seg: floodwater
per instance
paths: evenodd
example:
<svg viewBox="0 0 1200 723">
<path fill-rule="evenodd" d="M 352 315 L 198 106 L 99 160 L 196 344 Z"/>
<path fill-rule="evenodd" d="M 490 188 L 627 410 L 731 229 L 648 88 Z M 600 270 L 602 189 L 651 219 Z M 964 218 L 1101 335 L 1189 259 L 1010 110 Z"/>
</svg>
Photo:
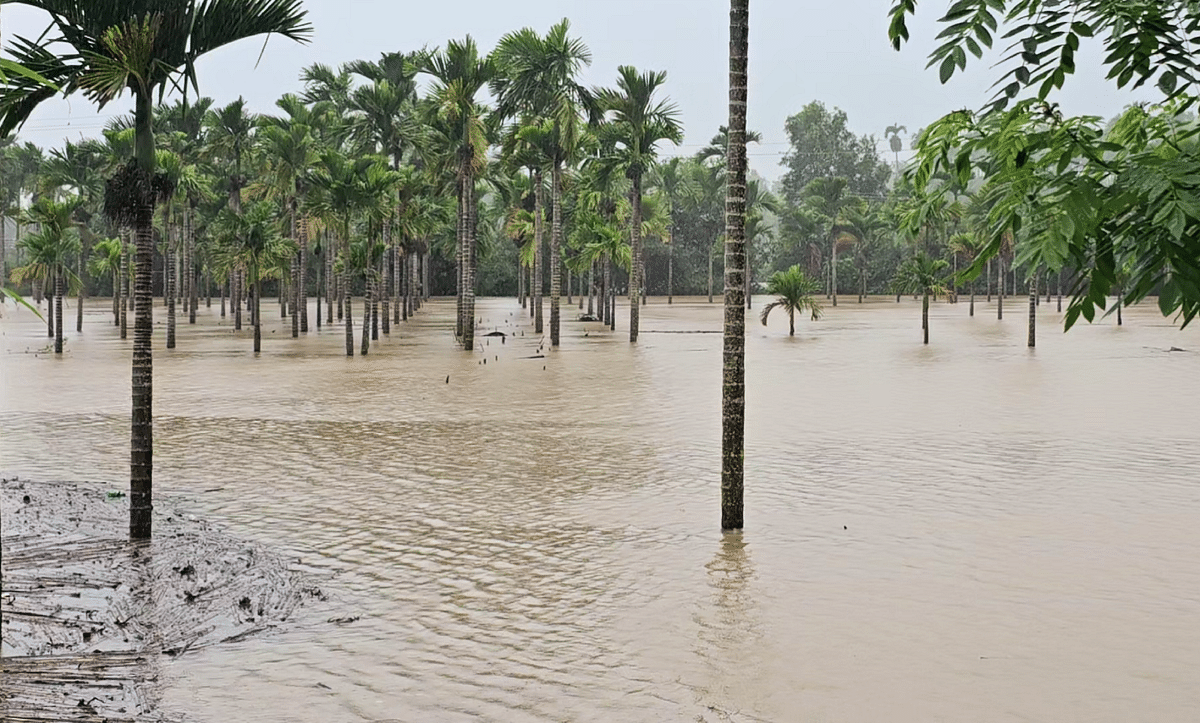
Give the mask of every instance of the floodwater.
<svg viewBox="0 0 1200 723">
<path fill-rule="evenodd" d="M 643 312 L 643 339 L 631 347 L 623 306 L 615 335 L 592 323 L 565 322 L 562 348 L 537 359 L 539 342 L 513 299 L 481 300 L 484 329 L 517 334 L 468 355 L 453 346 L 453 301 L 434 301 L 364 358 L 345 358 L 341 326 L 295 340 L 268 303 L 262 356 L 253 356 L 249 330 L 235 335 L 205 308 L 197 328 L 180 323 L 178 350 L 155 349 L 156 494 L 185 497 L 189 510 L 305 561 L 358 622 L 299 629 L 203 650 L 168 663 L 164 707 L 196 721 L 1028 721 L 1193 721 L 1200 706 L 1200 403 L 1200 329 L 1177 330 L 1150 304 L 1063 335 L 1060 316 L 1042 303 L 1037 350 L 1025 348 L 1025 299 L 1009 299 L 1003 322 L 981 301 L 973 319 L 964 303 L 933 306 L 930 347 L 921 346 L 917 302 L 843 299 L 820 323 L 799 319 L 793 340 L 781 314 L 764 329 L 754 310 L 749 328 L 745 533 L 721 536 L 719 523 L 720 308 L 695 299 L 669 306 L 656 297 Z M 0 325 L 0 469 L 32 478 L 86 480 L 119 487 L 127 477 L 129 352 L 97 302 L 61 360 L 43 353 L 45 328 L 10 305 Z"/>
</svg>

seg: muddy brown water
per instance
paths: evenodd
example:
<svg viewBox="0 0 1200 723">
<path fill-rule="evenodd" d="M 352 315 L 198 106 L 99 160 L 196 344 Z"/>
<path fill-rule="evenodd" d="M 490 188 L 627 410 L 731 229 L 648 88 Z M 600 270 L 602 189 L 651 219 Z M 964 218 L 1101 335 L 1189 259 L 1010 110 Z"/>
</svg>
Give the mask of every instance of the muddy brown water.
<svg viewBox="0 0 1200 723">
<path fill-rule="evenodd" d="M 720 333 L 721 321 L 719 303 L 654 301 L 643 311 L 643 339 L 630 346 L 624 306 L 614 335 L 595 323 L 565 323 L 561 351 L 543 353 L 516 301 L 481 300 L 482 329 L 513 333 L 505 343 L 484 337 L 474 355 L 457 351 L 449 332 L 454 303 L 435 300 L 363 358 L 344 358 L 340 326 L 293 341 L 276 308 L 265 303 L 264 353 L 255 359 L 248 331 L 235 334 L 206 308 L 197 327 L 179 324 L 179 348 L 169 353 L 155 339 L 156 488 L 237 534 L 294 555 L 323 573 L 362 617 L 351 625 L 296 630 L 202 650 L 165 663 L 163 705 L 196 721 L 553 720 L 592 721 L 1064 721 L 1192 720 L 1200 706 L 1200 465 L 1200 330 L 1178 330 L 1151 305 L 1127 310 L 1123 328 L 1109 320 L 1061 334 L 1061 317 L 1043 303 L 1037 350 L 1025 349 L 1024 301 L 1008 300 L 1004 322 L 983 302 L 972 320 L 964 303 L 933 307 L 930 347 L 920 345 L 919 308 L 913 300 L 846 303 L 787 338 L 785 316 L 748 324 L 747 531 L 723 537 L 718 529 Z M 61 360 L 43 353 L 45 327 L 10 306 L 0 324 L 0 469 L 32 478 L 86 480 L 117 487 L 127 480 L 129 353 L 97 303 Z"/>
</svg>

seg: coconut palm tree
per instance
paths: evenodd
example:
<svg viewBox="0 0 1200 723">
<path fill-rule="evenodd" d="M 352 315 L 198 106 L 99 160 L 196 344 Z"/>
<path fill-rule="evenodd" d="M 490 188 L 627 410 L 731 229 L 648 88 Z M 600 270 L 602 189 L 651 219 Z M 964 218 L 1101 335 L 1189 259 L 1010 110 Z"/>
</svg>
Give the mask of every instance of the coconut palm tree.
<svg viewBox="0 0 1200 723">
<path fill-rule="evenodd" d="M 929 330 L 928 317 L 930 294 L 946 294 L 947 272 L 949 265 L 944 259 L 934 259 L 923 251 L 909 258 L 899 267 L 893 280 L 893 289 L 899 293 L 922 294 L 922 317 L 923 343 L 929 344 Z"/>
<path fill-rule="evenodd" d="M 785 271 L 776 272 L 768 279 L 767 294 L 777 297 L 761 310 L 760 319 L 763 326 L 767 325 L 770 313 L 778 307 L 789 315 L 789 335 L 794 337 L 795 331 L 794 321 L 796 313 L 809 312 L 813 321 L 819 320 L 823 310 L 815 297 L 820 291 L 820 283 L 806 275 L 799 265 L 794 265 Z"/>
<path fill-rule="evenodd" d="M 619 66 L 617 88 L 597 90 L 598 102 L 608 115 L 608 121 L 597 130 L 604 151 L 599 163 L 622 170 L 630 183 L 629 196 L 632 212 L 630 220 L 632 259 L 630 274 L 630 342 L 636 342 L 638 337 L 640 300 L 644 281 L 643 277 L 642 208 L 643 178 L 657 159 L 659 142 L 679 144 L 683 139 L 678 107 L 669 101 L 655 98 L 667 80 L 665 71 L 639 73 L 633 66 Z"/>
<path fill-rule="evenodd" d="M 598 115 L 599 108 L 590 91 L 575 79 L 591 61 L 590 51 L 580 39 L 570 37 L 569 21 L 564 19 L 552 27 L 544 38 L 530 27 L 506 35 L 500 40 L 494 53 L 499 72 L 491 88 L 498 99 L 497 114 L 503 117 L 532 116 L 536 125 L 546 124 L 550 143 L 551 199 L 550 272 L 550 335 L 552 348 L 560 344 L 560 301 L 562 278 L 561 252 L 563 235 L 562 178 L 564 165 L 572 161 L 581 147 L 584 135 L 580 121 L 581 114 Z"/>
<path fill-rule="evenodd" d="M 459 294 L 461 299 L 458 326 L 464 350 L 473 350 L 475 321 L 474 264 L 476 250 L 475 209 L 476 204 L 475 181 L 486 167 L 489 130 L 485 122 L 485 111 L 475 98 L 498 74 L 497 65 L 491 58 L 481 55 L 474 40 L 468 35 L 463 41 L 448 41 L 445 48 L 432 54 L 421 63 L 421 71 L 434 77 L 430 106 L 432 119 L 440 126 L 437 130 L 449 166 L 453 168 L 458 194 L 458 253 L 460 272 Z"/>
<path fill-rule="evenodd" d="M 36 226 L 37 230 L 22 239 L 19 246 L 27 255 L 26 264 L 11 271 L 13 280 L 18 283 L 34 280 L 42 282 L 49 290 L 48 298 L 51 302 L 54 325 L 54 346 L 56 355 L 63 352 L 63 329 L 62 310 L 63 298 L 68 286 L 73 287 L 80 281 L 70 270 L 70 262 L 78 256 L 81 247 L 74 215 L 81 201 L 75 196 L 59 202 L 48 196 L 44 196 L 33 203 L 24 216 L 24 223 Z"/>
<path fill-rule="evenodd" d="M 743 528 L 745 393 L 745 270 L 746 264 L 745 235 L 746 183 L 746 117 L 749 20 L 749 0 L 730 0 L 729 104 L 726 199 L 726 246 L 723 349 L 722 422 L 721 528 L 725 530 Z"/>
<path fill-rule="evenodd" d="M 123 172 L 109 182 L 105 205 L 109 216 L 136 229 L 137 263 L 131 452 L 130 534 L 134 539 L 151 537 L 152 453 L 152 309 L 151 302 L 153 183 L 155 160 L 152 116 L 154 96 L 171 84 L 179 87 L 196 86 L 195 62 L 200 56 L 234 41 L 263 34 L 278 34 L 303 43 L 311 32 L 299 0 L 227 0 L 217 1 L 145 0 L 86 2 L 79 0 L 19 0 L 21 4 L 48 12 L 52 29 L 33 41 L 20 39 L 9 48 L 14 59 L 68 92 L 80 91 L 102 106 L 128 91 L 133 95 L 137 154 Z M 36 107 L 56 92 L 22 76 L 12 76 L 0 98 L 0 136 L 6 135 L 25 121 Z"/>
</svg>

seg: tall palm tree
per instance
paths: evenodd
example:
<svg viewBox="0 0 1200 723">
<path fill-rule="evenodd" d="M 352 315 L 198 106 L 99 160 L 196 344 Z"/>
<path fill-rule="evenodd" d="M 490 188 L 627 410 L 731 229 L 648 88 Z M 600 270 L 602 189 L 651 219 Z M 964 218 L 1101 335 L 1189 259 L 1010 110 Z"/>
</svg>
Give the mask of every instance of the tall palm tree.
<svg viewBox="0 0 1200 723">
<path fill-rule="evenodd" d="M 75 143 L 67 141 L 62 150 L 52 148 L 41 169 L 42 183 L 48 186 L 69 188 L 79 199 L 75 212 L 77 218 L 81 244 L 87 242 L 90 234 L 87 223 L 91 216 L 95 200 L 100 196 L 103 186 L 101 165 L 103 161 L 98 145 L 94 140 Z M 84 258 L 87 252 L 85 247 L 77 257 L 76 275 L 79 279 L 76 313 L 76 332 L 82 332 L 83 311 L 85 287 L 84 278 Z"/>
<path fill-rule="evenodd" d="M 114 326 L 120 326 L 120 291 L 122 270 L 123 246 L 119 239 L 112 238 L 99 241 L 93 245 L 91 256 L 88 262 L 88 271 L 94 277 L 110 276 L 112 282 L 112 308 L 114 316 Z"/>
<path fill-rule="evenodd" d="M 335 234 L 339 243 L 338 258 L 346 259 L 350 255 L 354 229 L 359 221 L 381 220 L 388 212 L 400 181 L 399 174 L 387 167 L 386 161 L 378 156 L 364 156 L 352 160 L 335 151 L 326 150 L 310 177 L 311 187 L 307 199 L 308 210 L 314 215 L 321 218 Z M 344 260 L 340 265 L 340 286 L 343 298 L 347 356 L 354 356 L 353 321 L 350 305 L 350 276 L 354 266 Z M 369 334 L 371 329 L 363 327 L 363 335 Z"/>
<path fill-rule="evenodd" d="M 795 331 L 794 320 L 797 312 L 809 311 L 814 322 L 820 318 L 822 310 L 816 296 L 820 290 L 820 283 L 808 277 L 797 264 L 784 271 L 775 272 L 768 281 L 767 294 L 777 297 L 762 309 L 760 319 L 763 325 L 767 325 L 770 312 L 778 307 L 789 315 L 789 335 L 794 337 Z"/>
<path fill-rule="evenodd" d="M 265 196 L 281 201 L 288 211 L 289 235 L 295 242 L 296 252 L 291 264 L 292 302 L 292 337 L 297 338 L 302 331 L 307 332 L 307 297 L 304 270 L 307 264 L 306 246 L 307 238 L 300 238 L 306 225 L 300 215 L 300 209 L 305 191 L 305 179 L 318 157 L 318 146 L 310 124 L 325 108 L 319 108 L 315 112 L 302 104 L 296 96 L 287 93 L 275 103 L 287 114 L 283 118 L 263 117 L 258 135 L 259 147 L 265 161 L 261 190 Z"/>
<path fill-rule="evenodd" d="M 137 154 L 125 171 L 109 182 L 105 205 L 110 217 L 124 220 L 135 229 L 137 248 L 135 331 L 132 386 L 130 532 L 132 538 L 151 537 L 152 453 L 152 302 L 151 298 L 153 186 L 155 147 L 152 124 L 153 98 L 170 84 L 196 86 L 195 62 L 200 56 L 234 41 L 263 34 L 278 34 L 303 42 L 311 32 L 299 0 L 135 0 L 124 2 L 85 2 L 81 0 L 19 0 L 22 4 L 49 12 L 54 33 L 46 32 L 37 40 L 18 39 L 11 49 L 14 59 L 69 92 L 79 91 L 102 106 L 128 91 L 133 95 Z M 0 136 L 7 135 L 56 92 L 25 78 L 14 76 L 0 97 Z"/>
<path fill-rule="evenodd" d="M 505 35 L 500 41 L 494 53 L 499 73 L 491 88 L 498 98 L 497 113 L 502 116 L 530 115 L 548 126 L 551 177 L 550 292 L 550 327 L 551 347 L 558 347 L 560 340 L 560 299 L 562 288 L 563 190 L 562 177 L 564 165 L 572 161 L 582 144 L 581 113 L 596 117 L 599 109 L 590 91 L 575 79 L 583 68 L 591 64 L 591 53 L 581 39 L 569 37 L 569 21 L 564 18 L 543 37 L 530 27 Z"/>
<path fill-rule="evenodd" d="M 608 120 L 599 131 L 601 142 L 607 149 L 603 163 L 619 168 L 630 182 L 629 198 L 632 209 L 630 224 L 631 246 L 633 259 L 630 274 L 630 342 L 636 342 L 638 337 L 640 305 L 643 282 L 642 210 L 643 178 L 657 159 L 659 142 L 681 143 L 682 133 L 678 108 L 668 100 L 658 100 L 656 96 L 666 81 L 665 71 L 639 73 L 633 66 L 619 66 L 617 88 L 598 90 L 597 95 L 600 105 L 608 113 Z"/>
<path fill-rule="evenodd" d="M 749 0 L 730 0 L 729 104 L 726 199 L 726 232 L 723 352 L 722 423 L 721 526 L 724 531 L 743 528 L 745 395 L 745 272 L 746 265 L 745 232 L 746 189 L 746 120 L 749 8 Z"/>
<path fill-rule="evenodd" d="M 981 246 L 976 234 L 969 232 L 961 232 L 950 237 L 948 249 L 957 257 L 961 257 L 969 268 L 973 265 L 981 250 Z M 969 316 L 974 316 L 975 311 L 976 279 L 967 277 L 970 286 Z"/>
<path fill-rule="evenodd" d="M 276 269 L 285 266 L 289 263 L 294 251 L 294 240 L 282 238 L 279 232 L 279 223 L 273 203 L 262 201 L 249 204 L 243 212 L 229 208 L 223 209 L 216 222 L 215 232 L 218 244 L 215 254 L 219 265 L 228 269 L 241 269 L 245 271 L 247 280 L 253 287 L 253 351 L 258 354 L 261 350 L 261 312 L 262 280 Z"/>
<path fill-rule="evenodd" d="M 235 213 L 240 213 L 243 199 L 242 191 L 249 180 L 244 167 L 251 152 L 258 120 L 256 115 L 249 112 L 245 100 L 240 97 L 228 105 L 210 110 L 203 121 L 207 129 L 208 153 L 211 160 L 217 161 L 223 166 L 226 177 L 229 207 Z M 232 279 L 232 300 L 235 330 L 240 330 L 242 325 L 242 303 L 245 281 L 241 271 L 235 269 Z"/>
<path fill-rule="evenodd" d="M 468 35 L 463 41 L 448 41 L 445 48 L 429 56 L 421 65 L 421 71 L 435 78 L 430 101 L 433 118 L 441 125 L 441 140 L 445 146 L 448 163 L 454 170 L 458 196 L 458 250 L 461 306 L 458 316 L 458 328 L 464 349 L 473 350 L 475 321 L 474 264 L 476 249 L 475 213 L 476 200 L 475 181 L 486 166 L 489 130 L 485 122 L 485 113 L 475 96 L 497 76 L 497 65 L 491 58 L 481 55 L 474 40 Z"/>
<path fill-rule="evenodd" d="M 59 202 L 48 196 L 44 196 L 33 203 L 24 216 L 24 223 L 36 226 L 37 231 L 26 235 L 20 242 L 20 247 L 27 255 L 27 263 L 13 270 L 12 277 L 18 284 L 31 279 L 43 282 L 49 290 L 48 296 L 53 307 L 51 313 L 54 320 L 54 346 L 56 355 L 63 352 L 63 328 L 62 311 L 63 297 L 68 284 L 73 287 L 80 281 L 70 270 L 70 262 L 77 257 L 81 249 L 74 214 L 80 202 L 78 197 Z"/>
<path fill-rule="evenodd" d="M 922 295 L 922 316 L 923 344 L 929 344 L 929 329 L 928 316 L 930 296 L 934 294 L 945 294 L 946 290 L 948 262 L 943 259 L 935 259 L 922 251 L 907 259 L 899 267 L 893 280 L 893 287 L 899 293 L 913 293 Z"/>
</svg>

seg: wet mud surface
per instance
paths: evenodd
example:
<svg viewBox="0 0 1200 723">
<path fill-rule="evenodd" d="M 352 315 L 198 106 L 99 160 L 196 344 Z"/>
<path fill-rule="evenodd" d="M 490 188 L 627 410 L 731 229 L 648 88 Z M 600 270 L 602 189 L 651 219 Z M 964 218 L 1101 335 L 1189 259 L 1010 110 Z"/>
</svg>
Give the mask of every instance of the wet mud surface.
<svg viewBox="0 0 1200 723">
<path fill-rule="evenodd" d="M 0 701 L 4 721 L 181 721 L 184 717 L 159 709 L 161 685 L 171 660 L 195 650 L 267 634 L 282 627 L 325 620 L 332 609 L 317 580 L 300 568 L 297 559 L 285 559 L 261 546 L 236 539 L 186 513 L 170 498 L 156 502 L 153 541 L 135 544 L 127 540 L 128 500 L 94 485 L 2 479 L 0 498 L 0 543 L 2 558 Z"/>
</svg>

